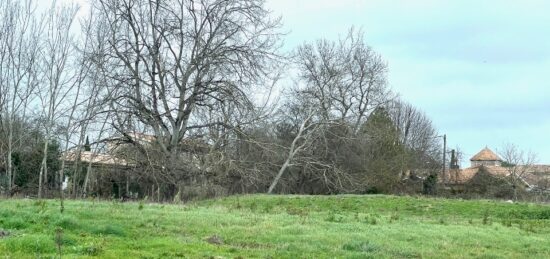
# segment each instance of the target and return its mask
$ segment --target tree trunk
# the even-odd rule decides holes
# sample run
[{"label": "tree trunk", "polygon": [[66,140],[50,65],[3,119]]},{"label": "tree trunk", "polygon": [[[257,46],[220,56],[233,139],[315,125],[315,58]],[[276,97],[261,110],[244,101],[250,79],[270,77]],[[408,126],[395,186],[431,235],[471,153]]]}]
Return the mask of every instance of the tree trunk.
[{"label": "tree trunk", "polygon": [[39,175],[39,183],[38,198],[40,199],[42,198],[44,185],[47,185],[47,179],[46,177],[46,181],[43,180],[45,175],[47,177],[47,164],[48,148],[49,144],[48,135],[45,140],[44,147],[44,152]]},{"label": "tree trunk", "polygon": [[517,201],[517,188],[515,184],[511,187],[513,187],[513,197],[514,201]]},{"label": "tree trunk", "polygon": [[87,190],[89,182],[90,175],[92,170],[92,164],[93,163],[89,162],[87,168],[86,173],[82,190],[82,194],[81,196],[82,198],[86,198],[87,194]]},{"label": "tree trunk", "polygon": [[290,164],[290,161],[291,157],[289,156],[281,167],[276,177],[270,186],[268,190],[268,194],[271,194],[274,189],[278,183],[283,174],[286,169]]},{"label": "tree trunk", "polygon": [[10,131],[10,136],[8,139],[7,161],[7,165],[8,183],[8,192],[11,192],[14,181],[15,182],[14,178],[15,179],[13,171],[12,152],[12,146],[11,133]]},{"label": "tree trunk", "polygon": [[303,145],[299,146],[297,146],[298,141],[301,139],[303,134],[306,129],[310,119],[311,119],[313,115],[314,114],[310,112],[309,116],[303,121],[299,128],[297,136],[294,138],[291,144],[288,155],[284,163],[281,167],[279,171],[274,180],[270,186],[268,190],[268,194],[271,194],[273,190],[282,176],[287,167],[289,166],[291,161],[297,153],[297,152],[303,148]]}]

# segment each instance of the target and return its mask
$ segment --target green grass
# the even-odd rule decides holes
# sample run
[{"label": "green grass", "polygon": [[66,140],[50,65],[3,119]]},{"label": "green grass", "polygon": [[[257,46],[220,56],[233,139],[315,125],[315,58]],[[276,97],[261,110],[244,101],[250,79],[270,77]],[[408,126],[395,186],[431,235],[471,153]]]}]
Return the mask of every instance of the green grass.
[{"label": "green grass", "polygon": [[550,258],[550,206],[530,204],[511,204],[493,201],[473,201],[387,196],[278,196],[255,195],[251,196],[237,196],[182,205],[172,205],[85,201],[66,201],[65,214],[59,214],[58,201],[0,200],[0,228],[11,233],[8,237],[0,237],[0,258],[52,258],[57,257],[56,231],[62,230],[63,234],[57,241],[62,246],[63,258],[300,258]]}]

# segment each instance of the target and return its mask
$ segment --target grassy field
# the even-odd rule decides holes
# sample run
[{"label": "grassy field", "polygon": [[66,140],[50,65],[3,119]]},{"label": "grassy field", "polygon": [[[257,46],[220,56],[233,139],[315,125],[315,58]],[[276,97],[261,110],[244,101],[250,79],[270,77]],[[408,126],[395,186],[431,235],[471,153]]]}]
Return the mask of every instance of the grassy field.
[{"label": "grassy field", "polygon": [[60,214],[57,200],[0,200],[0,258],[53,258],[58,256],[59,244],[63,258],[306,258],[543,258],[550,258],[550,206],[528,204],[512,204],[490,201],[472,201],[386,196],[238,196],[183,205],[177,205],[84,201],[68,201],[64,214]]}]

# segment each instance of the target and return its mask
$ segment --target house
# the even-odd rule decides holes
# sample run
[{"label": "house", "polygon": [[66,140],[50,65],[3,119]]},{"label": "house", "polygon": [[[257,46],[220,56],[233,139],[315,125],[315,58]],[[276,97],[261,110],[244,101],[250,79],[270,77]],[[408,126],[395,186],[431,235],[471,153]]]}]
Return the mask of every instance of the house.
[{"label": "house", "polygon": [[[65,162],[68,166],[72,165],[78,161],[81,164],[85,165],[90,164],[94,167],[111,167],[124,168],[133,166],[133,163],[128,162],[124,159],[115,157],[108,153],[98,153],[90,151],[80,151],[72,150],[63,154],[60,159]],[[80,154],[80,158],[78,158],[79,152]]]},{"label": "house", "polygon": [[[90,164],[94,167],[102,167],[114,169],[124,169],[134,167],[138,164],[137,158],[121,155],[121,147],[126,147],[130,146],[127,138],[130,138],[134,142],[143,146],[149,147],[157,141],[157,136],[141,133],[131,132],[119,137],[112,137],[106,140],[105,141],[107,149],[99,152],[71,150],[65,153],[61,156],[61,160],[65,161],[67,165],[71,165],[75,163],[86,164]],[[197,158],[197,154],[203,154],[208,152],[210,146],[200,139],[193,139],[187,138],[182,140],[180,144],[181,158],[184,160],[196,162]],[[79,153],[81,157],[77,157]]]},{"label": "house", "polygon": [[[72,182],[85,182],[82,187],[84,196],[88,194],[100,197],[128,197],[133,198],[150,195],[150,197],[159,196],[160,186],[156,178],[165,167],[164,155],[158,145],[159,137],[141,133],[130,132],[100,141],[106,145],[96,152],[77,150],[72,150],[64,153],[61,158],[66,164],[68,169],[77,167],[68,167],[78,165],[86,172],[79,174],[71,174],[72,177],[80,180],[69,179],[68,185]],[[170,162],[178,163],[178,170],[200,170],[208,171],[202,158],[207,154],[211,147],[204,140],[197,138],[185,138],[178,144],[178,158]],[[181,174],[186,177],[192,174]],[[138,148],[133,144],[139,144]]]},{"label": "house", "polygon": [[503,160],[494,152],[487,147],[485,147],[470,159],[471,166],[465,169],[453,168],[446,170],[444,177],[446,186],[454,190],[463,190],[468,186],[493,185],[499,182],[507,181],[510,182],[510,177],[514,177],[515,181],[521,184],[524,189],[529,190],[541,190],[545,191],[550,190],[550,165],[511,165],[503,166]]},{"label": "house", "polygon": [[502,159],[496,154],[491,150],[489,148],[485,147],[485,148],[475,155],[470,159],[472,168],[473,167],[484,166],[497,167],[501,166],[502,162]]}]

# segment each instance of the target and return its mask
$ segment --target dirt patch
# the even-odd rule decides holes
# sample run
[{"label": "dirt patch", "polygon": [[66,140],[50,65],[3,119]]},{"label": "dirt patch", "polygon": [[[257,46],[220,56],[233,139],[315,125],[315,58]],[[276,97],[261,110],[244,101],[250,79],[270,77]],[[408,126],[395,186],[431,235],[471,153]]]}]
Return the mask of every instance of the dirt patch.
[{"label": "dirt patch", "polygon": [[7,237],[11,234],[9,232],[4,230],[0,229],[0,239],[6,237]]},{"label": "dirt patch", "polygon": [[206,239],[207,242],[211,244],[219,245],[223,245],[224,243],[223,239],[221,237],[217,235],[214,235]]}]

